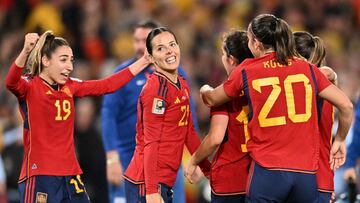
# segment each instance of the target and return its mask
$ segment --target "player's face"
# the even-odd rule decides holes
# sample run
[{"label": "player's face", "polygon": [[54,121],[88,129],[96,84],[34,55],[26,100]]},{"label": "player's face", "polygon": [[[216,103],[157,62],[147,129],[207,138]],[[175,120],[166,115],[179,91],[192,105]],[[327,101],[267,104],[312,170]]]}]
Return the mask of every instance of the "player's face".
[{"label": "player's face", "polygon": [[73,54],[72,49],[68,46],[61,46],[56,49],[52,54],[50,59],[46,58],[43,62],[44,66],[42,73],[46,78],[47,82],[51,84],[57,83],[58,84],[65,84],[65,83],[68,79],[70,74],[73,70]]},{"label": "player's face", "polygon": [[168,32],[164,32],[159,34],[153,38],[151,43],[152,45],[152,58],[156,66],[165,71],[170,72],[176,71],[179,65],[180,61],[180,49],[176,41],[174,36],[170,33]]},{"label": "player's face", "polygon": [[260,53],[258,47],[259,46],[258,43],[259,43],[255,37],[252,33],[250,26],[250,24],[247,31],[248,41],[248,46],[254,57],[259,57],[260,55]]},{"label": "player's face", "polygon": [[139,27],[140,28],[136,28],[133,35],[134,39],[133,44],[135,52],[137,58],[139,58],[143,55],[146,48],[146,39],[148,35],[151,30],[152,29],[147,28],[143,28]]}]

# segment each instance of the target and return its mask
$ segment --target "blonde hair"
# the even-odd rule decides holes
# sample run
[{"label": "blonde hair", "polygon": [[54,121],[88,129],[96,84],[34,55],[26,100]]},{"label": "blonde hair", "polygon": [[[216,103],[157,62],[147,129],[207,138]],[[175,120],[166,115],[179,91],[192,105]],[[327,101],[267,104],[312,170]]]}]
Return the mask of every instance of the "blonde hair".
[{"label": "blonde hair", "polygon": [[52,53],[59,47],[62,46],[69,46],[68,42],[63,38],[55,36],[52,31],[48,30],[42,34],[30,54],[27,62],[27,66],[29,74],[33,76],[38,75],[41,73],[43,67],[42,62],[42,57],[45,56],[49,58],[51,58]]},{"label": "blonde hair", "polygon": [[324,43],[323,42],[318,36],[314,36],[309,33],[305,31],[301,31],[297,32],[294,32],[294,36],[296,44],[297,51],[309,62],[312,63],[318,67],[322,67],[324,65],[325,61],[326,52]]}]

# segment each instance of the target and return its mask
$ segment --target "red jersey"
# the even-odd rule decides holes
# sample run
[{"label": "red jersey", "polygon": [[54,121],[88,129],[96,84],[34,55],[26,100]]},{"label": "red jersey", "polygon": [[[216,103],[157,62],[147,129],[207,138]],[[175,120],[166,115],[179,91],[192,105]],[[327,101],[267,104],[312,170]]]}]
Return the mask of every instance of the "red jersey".
[{"label": "red jersey", "polygon": [[[175,84],[165,76],[159,72],[155,72],[148,79],[140,95],[138,105],[138,114],[136,130],[136,145],[133,157],[125,173],[125,178],[135,184],[141,184],[145,182],[146,193],[150,194],[158,192],[158,184],[162,183],[172,187],[176,179],[178,169],[181,163],[184,145],[184,143],[192,155],[200,144],[200,140],[193,126],[189,99],[190,91],[187,83],[182,77],[178,77],[178,83]],[[211,163],[207,162],[208,171]]]},{"label": "red jersey", "polygon": [[223,141],[213,159],[212,164],[210,178],[210,182],[213,193],[220,196],[223,195],[237,195],[246,193],[246,185],[251,159],[247,152],[246,142],[249,138],[248,130],[247,126],[248,122],[248,115],[249,109],[247,104],[247,100],[245,96],[241,96],[236,98],[229,102],[219,107],[211,107],[211,115],[225,115],[229,117],[229,120],[226,134]]},{"label": "red jersey", "polygon": [[19,103],[20,111],[24,121],[24,129],[23,133],[24,147],[24,158],[19,181],[22,181],[32,176],[37,175],[68,176],[82,173],[77,160],[74,147],[73,133],[74,129],[74,97],[80,97],[90,95],[99,95],[112,92],[124,85],[133,77],[132,73],[127,69],[102,80],[83,81],[76,79],[69,78],[64,85],[59,86],[59,90],[55,90],[38,76],[30,77],[21,77],[23,69],[13,64],[10,69],[6,79],[6,84],[9,90],[17,96]]},{"label": "red jersey", "polygon": [[229,78],[224,84],[224,90],[228,96],[235,97],[243,90],[249,101],[249,123],[250,139],[247,144],[248,149],[253,159],[263,167],[275,170],[284,170],[311,173],[315,173],[318,168],[319,154],[319,141],[318,120],[316,104],[316,95],[331,84],[323,74],[315,67],[300,59],[295,59],[291,61],[287,67],[276,62],[276,54],[272,53],[265,56],[254,59],[247,59],[237,68],[232,72]]},{"label": "red jersey", "polygon": [[334,172],[331,170],[329,162],[330,153],[332,141],[332,130],[334,119],[334,107],[328,102],[322,99],[321,99],[318,106],[319,112],[319,116],[320,122],[319,120],[320,143],[320,153],[319,168],[317,174],[316,173],[317,179],[318,189],[323,192],[334,192]]}]

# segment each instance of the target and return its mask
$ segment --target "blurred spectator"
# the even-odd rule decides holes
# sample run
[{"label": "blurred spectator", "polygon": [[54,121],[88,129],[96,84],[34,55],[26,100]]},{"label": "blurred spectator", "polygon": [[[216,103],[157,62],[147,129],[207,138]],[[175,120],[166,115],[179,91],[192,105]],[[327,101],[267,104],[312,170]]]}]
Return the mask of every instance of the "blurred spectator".
[{"label": "blurred spectator", "polygon": [[89,194],[90,198],[93,203],[107,203],[108,201],[107,195],[102,195],[108,193],[106,180],[105,157],[105,153],[103,148],[99,130],[96,121],[95,110],[95,105],[94,101],[90,98],[84,98],[79,100],[75,106],[76,107],[75,130],[74,136],[77,153],[80,165],[84,172],[82,176],[88,195]]}]

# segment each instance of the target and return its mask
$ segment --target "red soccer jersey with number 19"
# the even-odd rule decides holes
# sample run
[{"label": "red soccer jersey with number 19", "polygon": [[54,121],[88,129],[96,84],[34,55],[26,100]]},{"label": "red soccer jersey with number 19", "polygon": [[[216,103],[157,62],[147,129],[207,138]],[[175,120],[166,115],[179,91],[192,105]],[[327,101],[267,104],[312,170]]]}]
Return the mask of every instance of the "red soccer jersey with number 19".
[{"label": "red soccer jersey with number 19", "polygon": [[276,62],[276,56],[274,52],[265,56],[254,59],[245,60],[241,65],[232,72],[229,78],[224,84],[224,90],[228,96],[235,97],[243,90],[249,101],[249,123],[250,139],[247,144],[248,149],[253,159],[263,167],[270,169],[279,170],[295,171],[309,173],[315,173],[318,168],[319,156],[319,139],[318,120],[316,104],[316,95],[331,84],[319,70],[305,61],[298,59],[291,60],[289,66],[284,66]]},{"label": "red soccer jersey with number 19", "polygon": [[226,134],[223,141],[213,159],[212,163],[210,179],[211,187],[213,193],[219,196],[237,195],[246,193],[247,176],[248,176],[251,159],[247,152],[246,142],[249,138],[247,125],[248,121],[248,111],[247,100],[245,96],[240,96],[225,104],[219,107],[211,107],[211,116],[221,115],[225,115],[229,117],[229,119]]},{"label": "red soccer jersey with number 19", "polygon": [[19,182],[35,175],[68,176],[82,173],[76,158],[74,147],[73,133],[74,129],[74,97],[80,97],[90,95],[99,95],[112,92],[124,85],[133,77],[132,73],[127,69],[113,75],[103,80],[83,81],[76,79],[68,79],[64,85],[60,86],[58,91],[52,88],[38,76],[30,77],[21,77],[23,69],[13,64],[10,69],[6,79],[6,84],[9,90],[17,96],[19,103],[22,116],[24,120],[24,129],[23,133],[24,147],[24,157]]},{"label": "red soccer jersey with number 19", "polygon": [[320,123],[319,121],[320,143],[320,154],[319,167],[318,171],[316,175],[317,178],[318,190],[324,192],[334,192],[334,173],[330,167],[329,160],[332,138],[332,130],[334,118],[334,107],[328,102],[322,99],[321,99],[318,106],[319,111],[319,115]]},{"label": "red soccer jersey with number 19", "polygon": [[[132,159],[125,173],[125,178],[135,184],[141,184],[145,183],[146,194],[158,193],[158,184],[161,183],[172,187],[176,179],[178,169],[181,163],[184,145],[185,144],[192,155],[200,144],[200,140],[194,128],[190,108],[190,95],[189,88],[186,81],[181,77],[177,77],[179,83],[175,84],[165,76],[159,72],[155,72],[148,79],[140,95],[138,105],[138,116],[136,130],[136,148]],[[205,160],[206,168],[210,171],[210,163]]]}]

